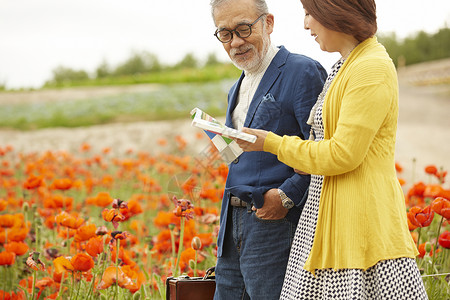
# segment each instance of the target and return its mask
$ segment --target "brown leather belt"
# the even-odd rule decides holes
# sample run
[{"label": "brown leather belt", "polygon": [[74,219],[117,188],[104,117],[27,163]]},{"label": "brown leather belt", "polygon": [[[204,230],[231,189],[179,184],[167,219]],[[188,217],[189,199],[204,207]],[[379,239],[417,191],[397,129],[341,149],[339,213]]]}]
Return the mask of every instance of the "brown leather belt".
[{"label": "brown leather belt", "polygon": [[230,205],[236,207],[247,207],[247,202],[243,201],[239,198],[234,196],[231,196],[230,201]]}]

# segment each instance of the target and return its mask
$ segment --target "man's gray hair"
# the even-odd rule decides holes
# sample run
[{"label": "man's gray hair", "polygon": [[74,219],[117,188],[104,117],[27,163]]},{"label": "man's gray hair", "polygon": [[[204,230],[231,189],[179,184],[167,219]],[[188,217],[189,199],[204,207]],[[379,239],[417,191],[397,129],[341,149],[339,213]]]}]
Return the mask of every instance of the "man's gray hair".
[{"label": "man's gray hair", "polygon": [[[265,0],[253,0],[255,4],[256,10],[258,14],[258,15],[267,14],[269,13],[267,4]],[[210,1],[211,9],[211,13],[214,21],[214,13],[215,9],[224,3],[228,2],[230,0],[212,0]]]}]

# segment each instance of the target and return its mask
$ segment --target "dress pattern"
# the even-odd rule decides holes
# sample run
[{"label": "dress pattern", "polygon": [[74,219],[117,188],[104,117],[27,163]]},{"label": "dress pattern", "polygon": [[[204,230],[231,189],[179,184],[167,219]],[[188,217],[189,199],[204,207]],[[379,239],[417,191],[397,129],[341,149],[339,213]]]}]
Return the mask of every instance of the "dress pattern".
[{"label": "dress pattern", "polygon": [[[303,268],[312,247],[318,218],[320,197],[324,177],[320,175],[311,175],[311,180],[308,197],[299,221],[292,247],[280,299],[287,300],[346,299],[428,299],[421,277],[414,259],[408,258],[401,258],[381,261],[367,270],[357,269],[342,269],[338,270],[328,269],[316,270],[316,277]],[[311,112],[310,120],[312,128],[310,139],[317,141],[324,140],[324,133],[322,111],[325,95],[332,81],[345,61],[342,57],[332,68],[321,93]]]}]

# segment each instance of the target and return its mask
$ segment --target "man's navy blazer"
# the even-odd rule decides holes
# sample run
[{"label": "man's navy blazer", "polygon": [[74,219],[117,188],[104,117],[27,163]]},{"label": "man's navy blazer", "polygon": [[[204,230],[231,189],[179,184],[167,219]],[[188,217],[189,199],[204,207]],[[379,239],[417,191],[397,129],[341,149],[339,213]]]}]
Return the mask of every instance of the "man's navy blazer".
[{"label": "man's navy blazer", "polygon": [[[258,87],[252,100],[243,127],[262,129],[273,132],[279,135],[297,135],[304,139],[309,139],[310,126],[306,124],[310,111],[322,89],[326,76],[326,72],[318,62],[306,56],[290,53],[285,47],[281,46],[265,73]],[[222,256],[222,246],[226,225],[230,196],[236,196],[258,208],[264,205],[263,194],[271,188],[281,188],[297,205],[289,211],[286,218],[291,221],[297,223],[304,203],[303,197],[309,185],[310,175],[298,175],[292,168],[279,161],[275,155],[267,152],[260,151],[258,152],[245,152],[229,165],[229,171],[222,203],[218,241],[218,256]],[[245,76],[243,71],[238,81],[231,88],[228,95],[228,106],[226,116],[226,125],[233,128],[231,115],[237,103],[237,98],[242,80]]]}]

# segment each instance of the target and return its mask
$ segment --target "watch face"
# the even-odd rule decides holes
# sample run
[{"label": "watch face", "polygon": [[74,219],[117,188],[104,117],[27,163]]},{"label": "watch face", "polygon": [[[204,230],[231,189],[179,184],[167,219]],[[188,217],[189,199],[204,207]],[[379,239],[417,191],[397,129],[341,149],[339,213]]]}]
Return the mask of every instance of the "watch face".
[{"label": "watch face", "polygon": [[294,205],[293,201],[290,199],[284,199],[282,203],[283,207],[288,208],[286,209],[291,209]]}]

